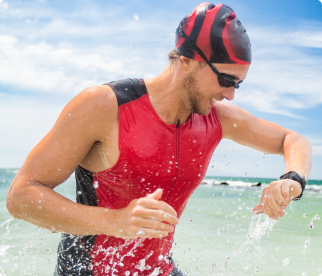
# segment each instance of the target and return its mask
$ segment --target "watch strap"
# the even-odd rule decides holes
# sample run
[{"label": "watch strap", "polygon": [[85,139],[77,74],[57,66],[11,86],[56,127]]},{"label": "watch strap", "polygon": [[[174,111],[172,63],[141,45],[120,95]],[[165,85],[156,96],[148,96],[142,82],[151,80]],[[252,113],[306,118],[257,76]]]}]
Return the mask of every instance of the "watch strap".
[{"label": "watch strap", "polygon": [[302,188],[302,191],[300,195],[292,199],[293,201],[300,200],[302,196],[305,189],[306,184],[305,177],[301,176],[301,175],[294,171],[291,171],[283,175],[278,180],[289,179],[299,182]]}]

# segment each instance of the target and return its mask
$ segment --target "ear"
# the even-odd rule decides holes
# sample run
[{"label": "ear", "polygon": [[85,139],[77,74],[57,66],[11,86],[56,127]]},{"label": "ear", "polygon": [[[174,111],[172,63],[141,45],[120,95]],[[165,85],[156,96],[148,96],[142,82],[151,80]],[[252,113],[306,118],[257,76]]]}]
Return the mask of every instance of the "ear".
[{"label": "ear", "polygon": [[183,56],[180,56],[180,63],[182,67],[182,69],[188,71],[191,67],[194,61],[194,60],[188,58]]}]

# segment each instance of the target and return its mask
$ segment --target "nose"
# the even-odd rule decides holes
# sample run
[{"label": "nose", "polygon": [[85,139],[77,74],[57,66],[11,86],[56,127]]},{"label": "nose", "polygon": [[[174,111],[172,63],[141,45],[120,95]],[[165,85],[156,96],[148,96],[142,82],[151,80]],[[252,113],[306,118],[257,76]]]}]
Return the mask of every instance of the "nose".
[{"label": "nose", "polygon": [[235,89],[234,87],[230,87],[226,89],[225,90],[222,95],[223,95],[223,97],[230,101],[232,101],[234,99],[235,95]]}]

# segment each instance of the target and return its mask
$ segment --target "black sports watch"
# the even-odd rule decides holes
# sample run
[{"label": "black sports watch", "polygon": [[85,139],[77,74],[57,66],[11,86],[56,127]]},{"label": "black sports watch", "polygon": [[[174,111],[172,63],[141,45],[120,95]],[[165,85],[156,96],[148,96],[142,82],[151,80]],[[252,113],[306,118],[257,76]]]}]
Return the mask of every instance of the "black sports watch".
[{"label": "black sports watch", "polygon": [[306,184],[305,177],[298,174],[298,173],[294,171],[291,171],[283,175],[278,179],[280,180],[287,179],[291,179],[300,183],[302,188],[302,191],[300,195],[292,199],[294,201],[300,200],[302,196],[305,189]]}]

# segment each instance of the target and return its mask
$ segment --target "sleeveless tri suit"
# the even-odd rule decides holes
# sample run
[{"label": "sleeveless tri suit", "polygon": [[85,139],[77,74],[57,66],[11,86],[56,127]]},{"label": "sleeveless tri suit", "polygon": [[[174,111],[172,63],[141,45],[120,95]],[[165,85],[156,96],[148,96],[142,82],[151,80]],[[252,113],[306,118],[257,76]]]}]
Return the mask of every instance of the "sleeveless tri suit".
[{"label": "sleeveless tri suit", "polygon": [[[92,173],[79,166],[75,172],[77,192],[77,203],[114,209],[124,208],[134,199],[143,197],[159,188],[163,189],[163,194],[161,200],[166,202],[174,208],[180,218],[189,198],[204,178],[210,159],[222,136],[222,129],[215,106],[207,116],[192,114],[187,121],[179,125],[168,125],[161,120],[151,104],[143,79],[127,79],[107,84],[112,88],[116,95],[119,107],[119,145],[120,155],[118,160],[114,166],[104,171]],[[173,233],[163,239],[145,239],[141,237],[134,240],[127,240],[106,235],[86,236],[75,236],[63,233],[58,249],[58,262],[55,275],[91,275],[95,276],[116,275],[169,275],[173,269],[173,265],[168,258],[173,240]]]}]

